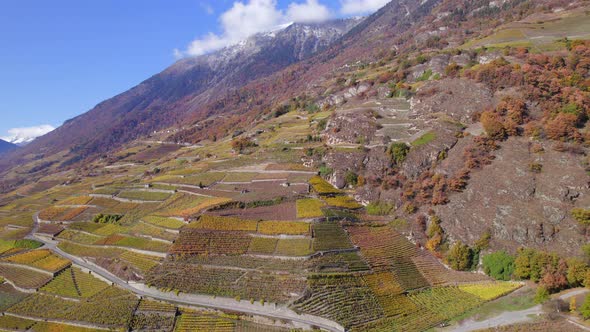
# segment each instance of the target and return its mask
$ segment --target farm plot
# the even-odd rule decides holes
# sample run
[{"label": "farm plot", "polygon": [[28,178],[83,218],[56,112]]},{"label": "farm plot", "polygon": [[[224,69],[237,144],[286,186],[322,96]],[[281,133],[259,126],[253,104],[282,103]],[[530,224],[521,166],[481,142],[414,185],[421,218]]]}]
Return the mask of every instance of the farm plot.
[{"label": "farm plot", "polygon": [[4,240],[0,239],[0,255],[9,255],[13,254],[29,249],[36,249],[42,246],[42,243],[34,240],[21,239],[17,240]]},{"label": "farm plot", "polygon": [[248,249],[248,253],[255,254],[271,255],[275,252],[277,245],[278,239],[272,238],[262,238],[254,237],[251,241]]},{"label": "farm plot", "polygon": [[[29,294],[23,293],[17,290],[8,283],[2,283],[0,286],[0,311],[4,311],[16,303],[20,302],[23,299]],[[0,327],[2,326],[0,323]]]},{"label": "farm plot", "polygon": [[90,234],[69,229],[66,229],[57,236],[57,238],[62,240],[66,240],[82,244],[92,244],[100,240],[103,237],[96,235]]},{"label": "farm plot", "polygon": [[81,206],[83,207],[69,207],[56,206],[50,207],[45,209],[40,212],[39,217],[41,220],[54,221],[71,221],[79,215],[86,211],[87,207]]},{"label": "farm plot", "polygon": [[147,284],[160,288],[170,290],[177,290],[188,293],[201,293],[235,298],[261,300],[284,303],[302,294],[305,287],[305,279],[288,275],[279,275],[267,273],[220,268],[211,268],[193,264],[173,263],[165,263],[150,271],[145,279]]},{"label": "farm plot", "polygon": [[313,233],[314,237],[313,244],[314,250],[319,251],[325,251],[343,249],[349,249],[354,247],[345,231],[342,228],[339,223],[329,222],[322,222],[313,224]]},{"label": "farm plot", "polygon": [[73,298],[88,298],[93,296],[107,288],[109,285],[87,273],[85,273],[76,268],[70,268],[63,271],[50,282],[40,289],[44,292],[61,296]]},{"label": "farm plot", "polygon": [[444,321],[457,316],[483,303],[482,299],[474,295],[463,292],[457,288],[453,287],[436,287],[408,295],[411,300],[419,306],[423,307],[430,311],[438,314]]},{"label": "farm plot", "polygon": [[0,261],[30,266],[47,271],[53,273],[60,271],[71,265],[70,261],[54,254],[50,251],[45,249],[36,250],[30,251],[5,258]]},{"label": "farm plot", "polygon": [[176,230],[179,229],[185,225],[185,223],[184,222],[177,219],[154,216],[148,216],[142,218],[143,221],[152,225],[164,228]]},{"label": "farm plot", "polygon": [[261,221],[258,225],[258,231],[260,234],[271,235],[277,235],[281,234],[290,235],[310,235],[310,225],[309,223],[293,221]]},{"label": "farm plot", "polygon": [[34,332],[93,332],[103,332],[103,329],[99,329],[87,328],[78,326],[48,322],[36,322],[31,329]]},{"label": "farm plot", "polygon": [[144,273],[146,273],[150,270],[156,266],[160,264],[161,260],[156,258],[152,256],[144,255],[136,253],[130,251],[126,251],[120,255],[121,259],[129,263]]},{"label": "farm plot", "polygon": [[209,187],[215,183],[220,181],[225,177],[226,173],[216,172],[209,172],[192,175],[182,176],[166,175],[160,176],[152,179],[151,182],[158,182],[167,183],[172,185],[179,184],[190,185],[202,187]]},{"label": "farm plot", "polygon": [[313,253],[312,243],[311,239],[279,239],[277,245],[275,254],[281,256],[305,256],[309,255]]},{"label": "farm plot", "polygon": [[402,286],[397,282],[395,276],[389,272],[381,272],[376,274],[366,275],[362,277],[375,294],[383,310],[385,315],[390,317],[400,315],[410,315],[417,309],[417,305],[415,304],[404,295],[402,294],[404,290]]},{"label": "farm plot", "polygon": [[207,332],[211,331],[220,332],[234,332],[236,323],[233,320],[209,314],[197,313],[183,313],[179,318],[174,331],[181,332]]},{"label": "farm plot", "polygon": [[242,255],[248,250],[250,243],[251,237],[241,232],[228,232],[210,231],[194,229],[183,229],[175,242],[170,248],[170,254],[175,255],[183,254],[204,255]]},{"label": "farm plot", "polygon": [[271,200],[280,197],[290,198],[300,195],[308,194],[308,184],[295,184],[286,186],[284,181],[280,180],[281,181],[274,181],[254,182],[246,184],[231,184],[219,183],[212,188],[215,190],[223,190],[238,193],[231,196],[235,199],[244,202],[253,202],[265,200]]},{"label": "farm plot", "polygon": [[424,277],[428,281],[430,285],[437,286],[452,283],[469,283],[486,281],[490,281],[491,279],[485,275],[477,273],[473,273],[460,271],[454,271],[445,267],[434,257],[430,255],[420,255],[422,256],[411,257],[413,262]]},{"label": "farm plot", "polygon": [[151,331],[171,331],[174,325],[175,317],[177,310],[174,306],[164,303],[146,300],[141,300],[139,305],[136,310],[130,325],[131,330],[138,331],[136,330]]},{"label": "farm plot", "polygon": [[352,275],[313,275],[308,278],[308,286],[309,294],[295,302],[294,307],[297,311],[325,317],[338,322],[347,328],[377,319],[383,317],[383,310],[371,290],[362,279]]},{"label": "farm plot", "polygon": [[329,206],[342,208],[349,209],[358,209],[362,207],[362,205],[357,202],[352,198],[348,196],[340,195],[341,196],[329,197],[322,198]]},{"label": "farm plot", "polygon": [[281,271],[287,271],[294,274],[300,274],[306,266],[306,260],[284,259],[273,258],[272,256],[264,257],[238,256],[224,256],[218,255],[214,256],[196,255],[189,256],[185,256],[175,257],[175,261],[180,263],[193,264],[213,265],[217,266],[250,269],[255,269],[266,272]]},{"label": "farm plot", "polygon": [[342,191],[336,188],[319,176],[313,176],[309,181],[312,187],[313,191],[320,195],[331,195],[338,194],[342,193]]},{"label": "farm plot", "polygon": [[300,199],[296,201],[297,218],[303,219],[321,217],[323,216],[322,207],[324,207],[324,203],[319,200],[311,198],[305,199]]},{"label": "farm plot", "polygon": [[233,231],[256,232],[258,227],[258,222],[255,220],[246,220],[234,217],[225,217],[210,215],[200,215],[198,222],[193,222],[187,225],[186,228],[195,229],[217,230],[222,231]]},{"label": "farm plot", "polygon": [[136,154],[133,154],[129,157],[125,159],[129,161],[134,161],[143,163],[147,163],[153,161],[161,159],[178,150],[182,147],[176,144],[175,144],[161,144],[154,146],[149,146],[144,150]]},{"label": "farm plot", "polygon": [[169,193],[162,192],[144,191],[121,191],[116,197],[132,200],[145,201],[164,201],[172,195]]},{"label": "farm plot", "polygon": [[393,261],[392,266],[392,272],[398,282],[404,290],[410,290],[422,288],[430,286],[430,285],[417,268],[411,259],[412,258],[398,258]]},{"label": "farm plot", "polygon": [[175,216],[187,218],[202,211],[203,210],[231,201],[231,199],[214,197],[211,198],[207,197],[197,197],[187,194],[180,193],[176,194],[162,205],[156,215],[164,217],[170,217]]},{"label": "farm plot", "polygon": [[377,271],[390,270],[394,261],[398,259],[418,256],[421,254],[414,245],[401,235],[388,226],[376,227],[353,226],[347,228],[353,243],[360,248],[362,254],[373,270]]},{"label": "farm plot", "polygon": [[41,287],[47,283],[51,280],[51,276],[47,274],[36,272],[22,267],[0,264],[0,276],[7,280],[11,281],[13,283],[18,287],[26,289],[37,289]]},{"label": "farm plot", "polygon": [[128,236],[115,234],[107,237],[96,242],[95,241],[95,245],[107,245],[114,246],[125,247],[142,250],[160,252],[167,252],[170,246],[170,244],[159,241],[150,240],[145,238]]},{"label": "farm plot", "polygon": [[243,208],[218,210],[207,212],[212,215],[238,217],[243,219],[262,220],[294,220],[297,218],[295,202],[285,202],[277,205],[241,209]]},{"label": "farm plot", "polygon": [[149,224],[143,223],[138,223],[128,231],[128,234],[139,237],[143,236],[147,236],[155,239],[159,239],[169,241],[173,241],[176,237],[176,235],[161,228],[153,226]]},{"label": "farm plot", "polygon": [[259,174],[260,173],[246,172],[230,172],[226,174],[226,176],[221,181],[225,183],[230,182],[250,182],[256,178]]},{"label": "farm plot", "polygon": [[52,237],[60,233],[64,229],[61,225],[44,223],[40,224],[38,228],[36,233],[38,234],[42,234],[52,236]]},{"label": "farm plot", "polygon": [[401,314],[395,317],[389,317],[351,328],[351,332],[380,331],[396,332],[417,331],[423,331],[428,330],[434,326],[441,323],[443,320],[442,316],[423,307],[416,307],[410,314],[406,315]]},{"label": "farm plot", "polygon": [[114,258],[119,256],[124,250],[117,248],[108,248],[93,246],[87,246],[74,243],[70,242],[59,242],[58,248],[72,255],[80,257],[103,258]]},{"label": "farm plot", "polygon": [[75,196],[77,197],[72,197],[67,199],[60,202],[59,201],[59,205],[87,205],[92,199],[92,197],[88,196]]},{"label": "farm plot", "polygon": [[368,266],[356,252],[346,252],[342,253],[334,253],[318,256],[311,259],[308,263],[308,268],[314,272],[323,273],[331,273],[354,272],[366,271],[370,268]]},{"label": "farm plot", "polygon": [[120,192],[121,189],[120,188],[108,187],[100,187],[102,188],[98,188],[93,191],[92,194],[103,195],[115,196],[116,195]]},{"label": "farm plot", "polygon": [[491,282],[489,283],[467,284],[458,286],[459,290],[464,292],[475,296],[483,300],[488,301],[493,300],[509,293],[523,286],[521,283],[511,282]]},{"label": "farm plot", "polygon": [[[89,298],[79,302],[67,301],[52,296],[39,293],[33,294],[9,309],[8,312],[21,315],[39,318],[60,319],[93,323],[115,327],[124,327],[131,318],[132,313],[138,303],[138,299],[132,294],[112,286]],[[109,310],[104,310],[104,308],[109,308]]]},{"label": "farm plot", "polygon": [[7,315],[2,315],[0,318],[0,329],[24,331],[27,331],[38,322],[35,321]]}]

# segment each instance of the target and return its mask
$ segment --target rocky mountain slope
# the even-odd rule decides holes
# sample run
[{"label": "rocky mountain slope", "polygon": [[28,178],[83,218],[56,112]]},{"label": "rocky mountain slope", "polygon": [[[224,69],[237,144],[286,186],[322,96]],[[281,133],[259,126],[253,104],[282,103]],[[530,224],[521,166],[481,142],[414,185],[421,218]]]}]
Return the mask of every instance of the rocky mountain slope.
[{"label": "rocky mountain slope", "polygon": [[50,153],[71,149],[73,153],[67,164],[108,151],[118,145],[167,127],[182,124],[189,113],[199,111],[198,106],[207,103],[220,95],[239,88],[248,82],[265,77],[282,69],[289,65],[307,58],[329,46],[362,20],[360,19],[347,19],[315,24],[292,24],[274,32],[257,34],[240,43],[211,54],[181,60],[162,72],[153,76],[130,90],[101,103],[87,113],[67,121],[55,131],[35,141],[13,159],[32,153]]}]

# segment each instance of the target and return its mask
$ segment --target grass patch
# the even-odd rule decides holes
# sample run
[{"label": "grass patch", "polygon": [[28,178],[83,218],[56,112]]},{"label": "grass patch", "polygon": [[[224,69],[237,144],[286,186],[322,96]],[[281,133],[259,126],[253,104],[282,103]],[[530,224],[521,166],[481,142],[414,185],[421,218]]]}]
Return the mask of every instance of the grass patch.
[{"label": "grass patch", "polygon": [[429,132],[423,135],[419,138],[412,142],[411,145],[415,147],[421,146],[429,143],[436,139],[436,133],[432,132]]}]

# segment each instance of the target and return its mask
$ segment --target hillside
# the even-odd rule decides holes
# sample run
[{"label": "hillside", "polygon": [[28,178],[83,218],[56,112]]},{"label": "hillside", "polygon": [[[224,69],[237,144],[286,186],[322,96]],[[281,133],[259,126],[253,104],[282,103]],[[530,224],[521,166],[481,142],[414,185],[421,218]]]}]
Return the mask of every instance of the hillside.
[{"label": "hillside", "polygon": [[7,152],[15,149],[19,147],[14,144],[10,143],[0,139],[0,154],[4,154]]},{"label": "hillside", "polygon": [[[43,329],[42,323],[133,330],[174,330],[278,331],[321,329],[331,331],[424,331],[455,323],[459,316],[472,323],[496,310],[529,310],[542,314],[537,321],[513,329],[574,329],[581,320],[569,313],[564,290],[590,284],[590,204],[588,144],[590,137],[590,5],[584,1],[525,1],[394,1],[364,20],[330,22],[318,25],[293,25],[274,33],[256,35],[238,45],[210,55],[182,60],[131,90],[105,102],[17,152],[17,166],[4,162],[0,202],[0,293],[12,294],[6,304],[0,301],[0,328],[13,329],[14,317],[23,328]],[[122,301],[99,316],[92,313],[113,296]],[[533,306],[554,294],[551,305]],[[578,288],[570,296],[587,292]]]}]

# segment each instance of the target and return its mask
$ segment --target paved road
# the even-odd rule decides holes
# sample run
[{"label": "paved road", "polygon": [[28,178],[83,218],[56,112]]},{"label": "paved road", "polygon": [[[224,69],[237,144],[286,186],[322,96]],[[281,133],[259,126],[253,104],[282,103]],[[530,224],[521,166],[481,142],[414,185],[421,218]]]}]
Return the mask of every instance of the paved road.
[{"label": "paved road", "polygon": [[539,315],[543,313],[541,305],[538,305],[528,309],[517,311],[505,312],[497,316],[481,321],[477,321],[470,319],[465,321],[455,328],[450,330],[454,332],[465,332],[491,328],[500,326],[509,325],[530,321],[533,319],[528,315]]},{"label": "paved road", "polygon": [[[138,295],[179,304],[186,305],[241,312],[247,314],[262,316],[281,320],[285,320],[317,327],[328,331],[337,332],[343,332],[346,330],[337,323],[324,318],[310,315],[300,315],[286,307],[278,307],[268,304],[263,306],[257,303],[252,304],[248,301],[237,301],[233,299],[216,297],[197,294],[179,294],[164,292],[146,286],[142,284],[133,283],[129,283],[100,267],[79,257],[67,253],[57,247],[58,242],[31,233],[27,238],[34,239],[43,242],[47,248],[59,255],[70,260],[75,264],[88,270],[128,291],[132,292]],[[37,213],[34,217],[35,224],[34,229],[37,229],[38,219]]]},{"label": "paved road", "polygon": [[[534,320],[529,316],[540,315],[544,313],[541,305],[538,305],[525,310],[505,312],[497,316],[480,321],[476,321],[472,319],[466,320],[456,327],[451,329],[451,331],[458,332],[465,332],[502,326],[509,325],[531,321]],[[567,300],[572,297],[589,292],[590,290],[584,288],[568,291],[567,293],[559,295],[558,298],[562,300]],[[571,323],[579,326],[578,322],[568,319]],[[586,326],[584,329],[589,330]]]}]

